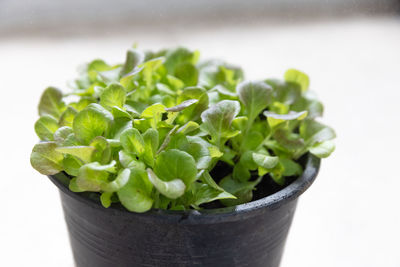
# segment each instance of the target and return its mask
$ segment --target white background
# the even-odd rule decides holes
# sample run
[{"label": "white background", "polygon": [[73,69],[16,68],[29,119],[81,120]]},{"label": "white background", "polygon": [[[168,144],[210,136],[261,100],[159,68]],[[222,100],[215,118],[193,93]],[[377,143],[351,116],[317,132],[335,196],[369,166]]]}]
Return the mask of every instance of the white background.
[{"label": "white background", "polygon": [[352,17],[284,25],[272,25],[264,23],[240,24],[233,27],[218,26],[210,28],[182,29],[171,32],[138,30],[104,34],[95,36],[51,39],[15,37],[1,40],[0,45],[0,163],[2,172],[0,186],[0,259],[4,266],[74,266],[57,190],[49,180],[32,169],[29,162],[30,151],[37,140],[32,126],[38,117],[36,107],[42,90],[50,84],[66,90],[65,81],[74,77],[76,68],[80,63],[101,57],[111,63],[123,62],[126,49],[135,41],[143,48],[157,48],[183,45],[202,51],[202,57],[217,57],[242,66],[249,79],[280,77],[287,68],[295,67],[309,74],[311,78],[311,87],[325,104],[325,114],[322,121],[334,127],[337,132],[337,149],[331,157],[323,161],[321,171],[314,185],[301,197],[284,255],[282,267],[356,267],[400,267],[400,218],[399,197],[400,177],[399,173],[400,87],[400,19],[396,17]]}]

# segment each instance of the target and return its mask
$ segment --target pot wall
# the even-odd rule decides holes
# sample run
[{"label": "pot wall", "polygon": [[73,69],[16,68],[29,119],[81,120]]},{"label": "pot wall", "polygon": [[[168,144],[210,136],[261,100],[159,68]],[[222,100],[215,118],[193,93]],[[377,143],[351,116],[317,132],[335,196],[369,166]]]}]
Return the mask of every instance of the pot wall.
[{"label": "pot wall", "polygon": [[197,211],[193,210],[184,212],[178,211],[151,210],[145,213],[137,213],[129,212],[118,206],[103,208],[99,202],[97,194],[83,193],[73,193],[68,188],[69,177],[62,173],[49,177],[54,184],[59,188],[66,222],[69,231],[71,246],[77,267],[134,266],[158,266],[162,267],[199,266],[222,266],[278,267],[281,259],[286,238],[293,218],[298,198],[315,181],[320,165],[320,160],[309,154],[305,159],[305,170],[301,176],[285,188],[267,197],[234,207]]},{"label": "pot wall", "polygon": [[256,215],[224,222],[193,224],[193,219],[182,217],[174,222],[165,222],[158,219],[150,219],[139,216],[124,216],[124,212],[113,210],[108,210],[87,205],[68,195],[61,192],[61,197],[73,252],[76,265],[88,267],[95,266],[172,266],[231,266],[274,267],[279,266],[285,242],[294,213],[297,201],[296,199],[281,206],[269,209]]}]

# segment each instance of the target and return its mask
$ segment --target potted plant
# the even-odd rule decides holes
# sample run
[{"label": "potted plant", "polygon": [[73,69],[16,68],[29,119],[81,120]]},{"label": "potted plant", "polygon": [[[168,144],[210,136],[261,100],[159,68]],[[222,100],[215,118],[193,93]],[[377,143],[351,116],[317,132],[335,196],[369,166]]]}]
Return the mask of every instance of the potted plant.
[{"label": "potted plant", "polygon": [[59,188],[76,266],[278,266],[299,195],[309,187],[317,175],[321,158],[327,157],[334,149],[335,131],[315,120],[322,115],[323,105],[308,91],[309,77],[296,69],[289,69],[284,75],[284,80],[271,79],[245,82],[240,68],[215,60],[198,62],[199,53],[182,48],[158,51],[143,53],[136,49],[129,49],[124,64],[110,65],[102,60],[94,60],[81,69],[79,78],[71,84],[71,93],[64,93],[53,87],[46,88],[40,100],[39,109],[40,117],[35,124],[35,130],[41,141],[34,146],[31,156],[31,164],[38,172],[48,176]]}]

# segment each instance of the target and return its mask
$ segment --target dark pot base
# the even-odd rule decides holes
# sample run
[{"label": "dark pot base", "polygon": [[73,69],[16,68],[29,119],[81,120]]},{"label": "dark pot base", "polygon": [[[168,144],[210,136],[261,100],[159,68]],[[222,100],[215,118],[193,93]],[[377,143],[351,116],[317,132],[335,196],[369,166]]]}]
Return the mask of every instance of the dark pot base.
[{"label": "dark pot base", "polygon": [[74,257],[77,266],[91,267],[112,266],[175,266],[228,266],[275,267],[279,266],[285,242],[294,214],[298,197],[302,193],[309,187],[316,177],[319,168],[320,160],[309,154],[303,175],[282,190],[272,195],[249,203],[228,208],[197,211],[178,212],[158,210],[153,210],[143,214],[131,213],[119,208],[103,208],[99,202],[90,199],[84,195],[71,192],[61,181],[65,178],[60,174],[49,177],[59,188]]}]

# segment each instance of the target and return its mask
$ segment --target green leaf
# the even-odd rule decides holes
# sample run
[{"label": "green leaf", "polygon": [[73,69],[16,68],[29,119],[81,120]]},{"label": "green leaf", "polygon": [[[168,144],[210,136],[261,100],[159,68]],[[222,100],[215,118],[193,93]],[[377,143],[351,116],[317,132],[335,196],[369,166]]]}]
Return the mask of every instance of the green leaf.
[{"label": "green leaf", "polygon": [[139,75],[143,70],[145,68],[141,67],[135,67],[132,71],[126,74],[121,78],[119,82],[123,86],[131,93],[133,93],[134,89],[136,89],[138,85],[137,81],[136,80],[138,79]]},{"label": "green leaf", "polygon": [[199,176],[203,182],[207,184],[211,187],[219,191],[224,191],[224,189],[217,184],[211,176],[207,170],[202,170]]},{"label": "green leaf", "polygon": [[197,61],[198,57],[198,53],[196,52],[192,52],[185,48],[181,47],[175,49],[169,50],[165,56],[166,59],[164,64],[169,74],[173,74],[180,65],[187,63],[195,64]]},{"label": "green leaf", "polygon": [[222,85],[217,85],[210,90],[214,90],[223,95],[225,95],[231,97],[236,97],[237,95],[235,91],[231,91],[224,86]]},{"label": "green leaf", "polygon": [[223,199],[235,199],[237,198],[233,195],[223,190],[223,191],[218,190],[212,187],[207,184],[198,184],[197,182],[198,185],[195,192],[193,204],[197,206],[201,205],[202,204],[211,202],[216,200]]},{"label": "green leaf", "polygon": [[136,49],[129,49],[127,52],[125,62],[121,71],[121,76],[123,76],[129,73],[136,67],[141,64],[144,60],[144,53]]},{"label": "green leaf", "polygon": [[275,115],[286,114],[290,112],[290,107],[283,103],[274,101],[272,104],[269,108],[272,114],[271,115],[271,116]]},{"label": "green leaf", "polygon": [[175,199],[183,195],[185,191],[186,187],[182,180],[180,179],[173,179],[168,181],[164,181],[158,178],[156,174],[150,169],[147,169],[147,171],[148,177],[150,181],[157,189],[160,193],[167,197],[171,199]]},{"label": "green leaf", "polygon": [[198,102],[186,108],[182,111],[181,112],[181,117],[180,119],[182,123],[185,123],[190,120],[196,120],[201,117],[200,116],[202,112],[208,108],[209,102],[209,98],[207,92],[204,88],[200,87],[186,87],[179,96],[178,99],[178,103],[181,103],[187,101],[187,100],[196,99],[198,100]]},{"label": "green leaf", "polygon": [[153,78],[154,78],[154,74],[157,69],[161,66],[165,59],[162,57],[158,58],[155,58],[143,63],[142,66],[143,66],[142,75],[143,73],[143,78],[146,83],[147,88],[150,88],[155,82]]},{"label": "green leaf", "polygon": [[172,96],[176,95],[176,92],[172,90],[171,89],[169,86],[163,83],[158,83],[157,82],[156,87],[159,92],[167,94]]},{"label": "green leaf", "polygon": [[55,117],[55,118],[59,118],[65,108],[65,104],[62,100],[63,95],[61,91],[56,88],[52,87],[48,87],[43,93],[41,97],[38,109],[39,109],[39,116],[48,115]]},{"label": "green leaf", "polygon": [[272,97],[272,88],[267,84],[263,82],[254,82],[247,81],[240,83],[237,87],[237,92],[241,102],[243,103],[246,109],[250,123],[252,123],[257,116],[262,111],[271,103]]},{"label": "green leaf", "polygon": [[64,126],[57,129],[54,134],[54,142],[55,140],[57,144],[63,144],[66,139],[67,139],[69,135],[73,133],[72,128],[71,128],[67,126]]},{"label": "green leaf", "polygon": [[254,150],[259,146],[261,145],[264,139],[263,135],[260,132],[256,131],[251,131],[244,137],[243,142],[243,147],[247,149],[248,150]]},{"label": "green leaf", "polygon": [[154,116],[158,116],[161,114],[166,112],[166,108],[164,105],[157,103],[158,104],[154,104],[148,107],[141,113],[141,117],[144,118],[153,118]]},{"label": "green leaf", "polygon": [[250,150],[246,150],[241,156],[240,159],[240,163],[244,165],[248,170],[255,170],[259,167],[258,166],[254,161],[253,158],[253,154],[254,152]]},{"label": "green leaf", "polygon": [[78,112],[77,110],[70,106],[68,106],[65,111],[61,114],[61,116],[59,120],[59,125],[62,126],[67,126],[72,127],[73,125],[73,121],[75,117]]},{"label": "green leaf", "polygon": [[284,158],[280,158],[280,162],[282,165],[284,170],[282,174],[284,176],[297,176],[302,174],[303,170],[301,166],[301,165],[290,159]]},{"label": "green leaf", "polygon": [[176,106],[169,108],[164,109],[169,112],[177,112],[181,111],[190,106],[198,102],[198,100],[196,99],[192,99],[184,101],[183,102]]},{"label": "green leaf", "polygon": [[168,147],[169,144],[173,135],[176,133],[178,125],[175,125],[167,134],[164,139],[163,142],[159,148],[157,152],[157,154],[159,153]]},{"label": "green leaf", "polygon": [[106,135],[109,128],[109,125],[112,120],[112,114],[97,104],[90,104],[88,107],[78,113],[75,118],[73,122],[73,128],[75,136],[82,144],[89,144],[95,137],[100,136]]},{"label": "green leaf", "polygon": [[187,146],[183,149],[192,156],[195,160],[197,169],[207,169],[211,164],[212,158],[210,154],[210,152],[207,146],[203,145],[202,143],[190,142],[189,142]]},{"label": "green leaf", "polygon": [[124,150],[120,150],[118,156],[119,156],[119,160],[121,164],[124,168],[136,169],[145,170],[146,166],[142,161],[138,161],[135,155]]},{"label": "green leaf", "polygon": [[159,121],[160,123],[162,114],[166,112],[166,107],[162,104],[156,103],[158,104],[154,104],[146,108],[141,114],[141,118],[150,119],[150,122],[153,128],[156,128]]},{"label": "green leaf", "polygon": [[234,166],[232,176],[233,174],[233,178],[239,181],[246,181],[250,179],[251,178],[251,174],[249,170],[244,164],[244,163],[239,161],[239,163],[236,163]]},{"label": "green leaf", "polygon": [[141,213],[150,210],[152,206],[154,201],[150,196],[152,186],[148,179],[145,171],[141,170],[132,170],[131,173],[130,178],[127,184],[117,192],[118,197],[124,207],[130,211],[135,212]]},{"label": "green leaf", "polygon": [[89,105],[96,102],[94,98],[90,97],[83,97],[76,103],[72,103],[71,102],[70,107],[74,108],[77,112],[81,111]]},{"label": "green leaf", "polygon": [[320,158],[325,158],[329,156],[335,149],[335,144],[331,141],[322,141],[324,142],[317,143],[310,148],[309,151],[314,155]]},{"label": "green leaf", "polygon": [[307,115],[307,111],[295,112],[291,111],[287,114],[277,114],[272,112],[266,111],[262,114],[264,114],[264,116],[269,117],[276,119],[283,120],[281,121],[292,120],[300,120],[304,119]]},{"label": "green leaf", "polygon": [[111,69],[111,68],[106,62],[101,59],[96,59],[92,61],[87,65],[87,70],[88,72],[93,71],[106,71]]},{"label": "green leaf", "polygon": [[115,192],[117,191],[126,185],[129,180],[131,171],[129,170],[131,169],[126,168],[121,171],[115,179],[108,183],[103,184],[101,185],[101,189],[106,192]]},{"label": "green leaf", "polygon": [[46,141],[50,141],[54,140],[53,136],[59,127],[58,122],[54,117],[48,115],[44,115],[37,120],[34,126],[36,134],[40,139],[41,140]]},{"label": "green leaf", "polygon": [[319,143],[330,140],[336,137],[336,135],[333,129],[323,124],[313,120],[304,120],[300,126],[300,135],[305,141],[307,145],[308,146],[312,146],[316,144],[317,143]]},{"label": "green leaf", "polygon": [[219,158],[225,154],[221,152],[218,148],[219,147],[213,146],[209,146],[208,149],[210,153],[210,156],[213,158]]},{"label": "green leaf", "polygon": [[126,151],[133,153],[139,156],[141,156],[145,151],[145,143],[143,137],[140,133],[136,128],[132,128],[124,130],[120,137],[120,140],[123,147]]},{"label": "green leaf", "polygon": [[71,179],[69,185],[69,189],[73,192],[78,192],[76,193],[83,192],[86,191],[81,189],[81,187],[80,189],[76,182],[77,178],[75,177]]},{"label": "green leaf", "polygon": [[63,160],[62,163],[63,168],[66,173],[72,176],[77,176],[79,172],[80,167],[83,165],[82,161],[71,155],[67,154],[68,155],[65,155]]},{"label": "green leaf", "polygon": [[177,179],[182,180],[187,187],[196,180],[197,171],[196,167],[196,163],[193,157],[189,154],[185,152],[175,149],[171,149],[166,151],[161,152],[157,158],[155,165],[154,171],[158,177],[164,181],[171,181]]},{"label": "green leaf", "polygon": [[111,159],[111,147],[107,139],[101,136],[99,136],[94,138],[90,144],[91,147],[95,148],[95,149],[92,154],[91,160],[99,162],[100,164],[104,164],[108,163]]},{"label": "green leaf", "polygon": [[199,73],[197,69],[193,64],[189,63],[183,63],[178,65],[175,69],[175,71],[174,76],[175,76],[184,82],[186,86],[193,86],[197,85],[198,81]]},{"label": "green leaf", "polygon": [[237,130],[244,131],[246,128],[246,126],[248,122],[248,118],[244,116],[242,116],[235,118],[232,122],[232,124],[233,128]]},{"label": "green leaf", "polygon": [[253,153],[252,156],[255,163],[259,166],[265,169],[271,169],[275,167],[278,163],[279,162],[279,158],[274,156],[270,156],[259,153]]},{"label": "green leaf", "polygon": [[95,150],[95,148],[90,146],[69,146],[65,147],[57,147],[55,150],[60,153],[67,154],[74,156],[80,159],[84,162],[87,163],[91,162],[92,155]]},{"label": "green leaf", "polygon": [[274,137],[278,144],[287,150],[294,152],[298,150],[302,149],[305,147],[305,143],[303,139],[298,134],[292,133],[290,131],[283,129],[277,129],[273,136],[275,136]]},{"label": "green leaf", "polygon": [[228,199],[221,201],[224,205],[229,206],[237,205],[251,201],[253,196],[252,192],[257,184],[261,181],[262,177],[259,177],[257,180],[253,181],[238,181],[234,179],[233,180],[231,176],[227,176],[221,180],[219,185],[225,190],[230,193],[236,196],[238,198],[236,199]]},{"label": "green leaf", "polygon": [[177,130],[177,133],[181,133],[185,135],[194,131],[198,129],[199,128],[199,124],[193,121],[190,121],[188,122]]},{"label": "green leaf", "polygon": [[60,145],[65,146],[78,146],[82,144],[76,139],[76,138],[74,133],[72,133],[68,135],[65,139]]},{"label": "green leaf", "polygon": [[58,145],[54,142],[42,142],[35,145],[30,156],[30,160],[32,167],[42,174],[47,175],[53,175],[58,173],[63,170],[62,165],[63,155],[55,150]]},{"label": "green leaf", "polygon": [[106,71],[98,72],[98,77],[101,79],[98,79],[104,83],[104,84],[108,85],[119,82],[121,69],[123,69],[119,66],[114,66],[113,69]]},{"label": "green leaf", "polygon": [[171,75],[167,75],[167,77],[166,75],[168,83],[174,90],[178,90],[183,88],[184,86],[184,82],[179,79]]},{"label": "green leaf", "polygon": [[120,139],[121,135],[126,129],[130,129],[134,127],[133,126],[132,120],[125,118],[116,118],[112,126],[112,130],[110,132],[109,136],[116,140]]},{"label": "green leaf", "polygon": [[102,186],[105,186],[108,182],[109,177],[111,173],[115,173],[115,168],[116,162],[112,161],[111,163],[106,165],[102,165],[97,162],[89,163],[82,166],[79,170],[76,181],[77,186],[81,189],[87,191],[99,192],[102,188]]},{"label": "green leaf", "polygon": [[265,111],[264,111],[263,115],[267,117],[268,122],[271,127],[273,127],[285,121],[296,120],[302,120],[307,117],[308,112],[306,111],[297,112],[291,111],[287,114],[277,114],[273,112]]},{"label": "green leaf", "polygon": [[100,197],[101,204],[106,208],[110,207],[112,203],[112,200],[113,192],[103,192]]},{"label": "green leaf", "polygon": [[217,145],[220,145],[220,141],[221,137],[226,137],[232,134],[231,125],[232,121],[240,111],[240,106],[239,102],[235,101],[228,100],[224,100],[212,106],[201,114],[204,130],[208,133]]},{"label": "green leaf", "polygon": [[149,166],[153,166],[154,164],[154,160],[158,149],[159,143],[159,136],[158,131],[152,128],[150,128],[143,134],[144,144],[145,142],[144,160]]},{"label": "green leaf", "polygon": [[212,88],[218,85],[222,85],[228,89],[231,90],[235,89],[236,84],[243,79],[243,73],[241,69],[237,67],[232,66],[220,61],[216,60],[211,60],[204,62],[199,66],[200,70],[200,83],[208,88]]},{"label": "green leaf", "polygon": [[125,118],[130,120],[132,119],[132,115],[128,112],[124,110],[123,109],[116,106],[114,106],[111,108],[111,112],[113,116],[115,119],[120,118]]},{"label": "green leaf", "polygon": [[290,69],[285,72],[284,77],[285,81],[289,83],[294,83],[298,84],[303,92],[307,91],[309,86],[309,76],[304,73],[298,70],[294,69]]},{"label": "green leaf", "polygon": [[283,164],[279,162],[270,172],[270,175],[273,180],[278,184],[282,186],[285,182],[284,174],[285,170]]},{"label": "green leaf", "polygon": [[[290,83],[286,83],[286,82],[275,79],[267,79],[265,82],[274,88],[274,96],[275,100],[284,104],[289,105],[296,103],[301,99],[302,92],[300,87],[298,84]],[[299,110],[305,110],[303,109],[305,108],[301,109]]]},{"label": "green leaf", "polygon": [[126,93],[125,89],[121,85],[116,83],[113,83],[103,90],[100,96],[100,104],[105,107],[110,109],[115,106],[121,109],[124,105],[126,100]]}]

